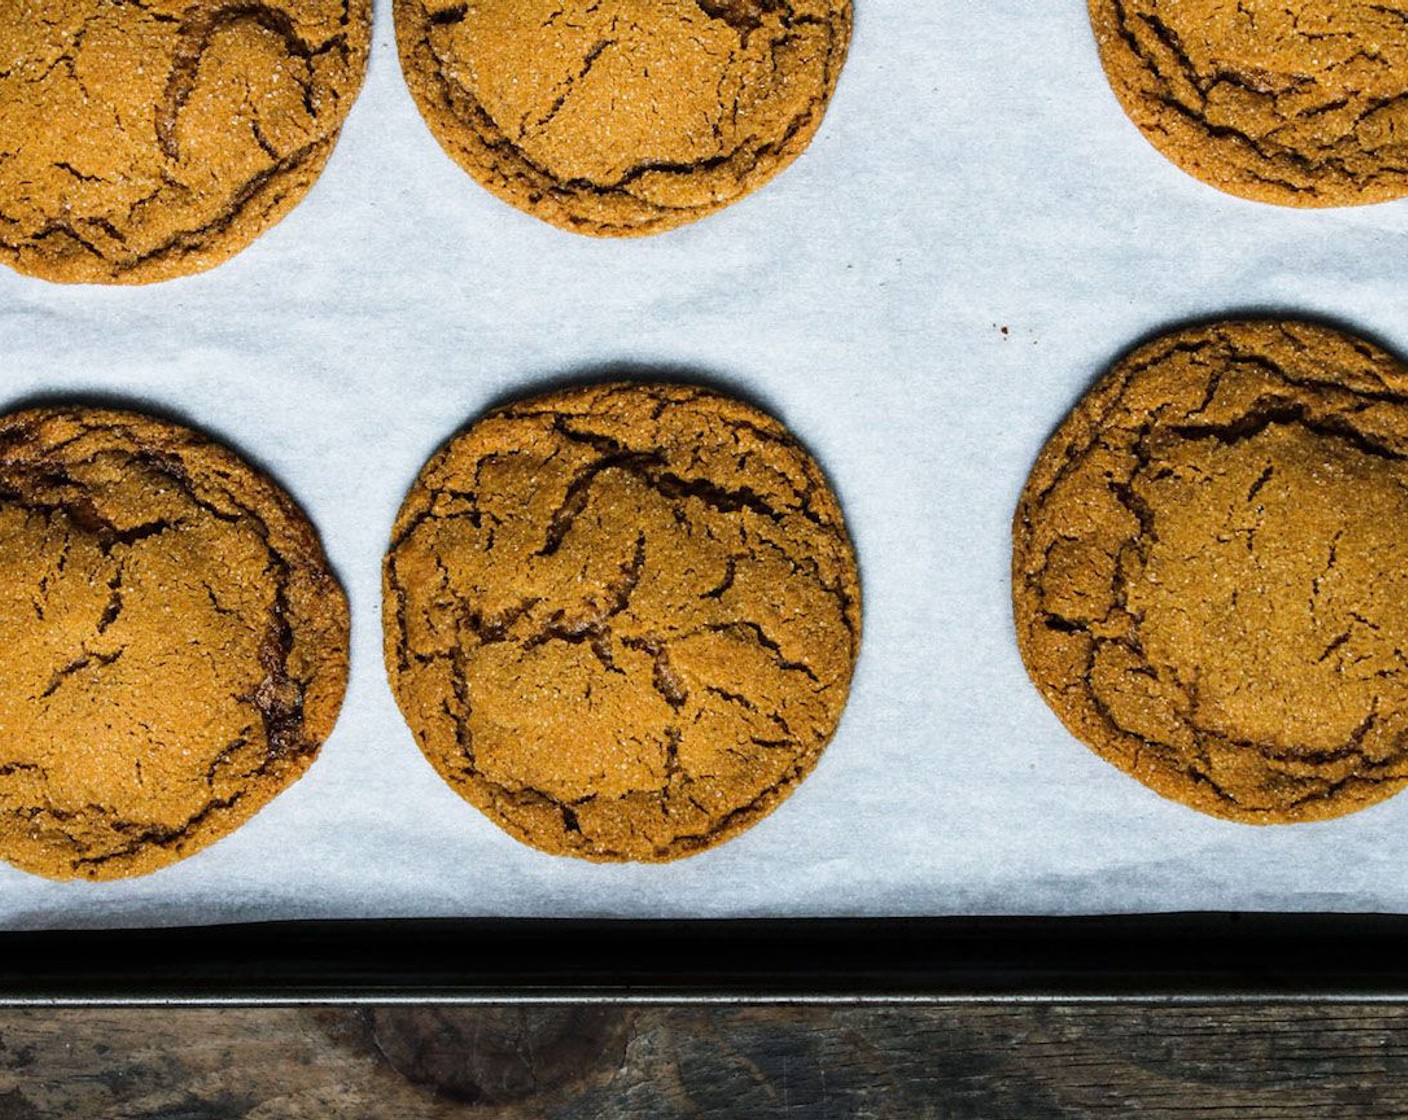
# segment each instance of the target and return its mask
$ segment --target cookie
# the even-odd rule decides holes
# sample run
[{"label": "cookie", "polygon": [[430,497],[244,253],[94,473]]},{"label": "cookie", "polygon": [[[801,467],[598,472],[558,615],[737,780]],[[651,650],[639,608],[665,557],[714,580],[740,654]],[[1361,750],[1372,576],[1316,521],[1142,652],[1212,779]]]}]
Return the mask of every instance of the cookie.
[{"label": "cookie", "polygon": [[843,65],[852,26],[849,0],[394,0],[394,18],[403,71],[419,109],[439,143],[465,171],[500,198],[565,230],[600,236],[643,235],[676,227],[720,209],[762,185],[803,151],[818,127]]},{"label": "cookie", "polygon": [[26,274],[61,282],[146,283],[206,270],[242,250],[295,206],[319,176],[362,80],[369,46],[371,0],[292,0],[233,5],[201,0],[151,0],[141,3],[77,0],[43,6],[0,0],[0,259]]},{"label": "cookie", "polygon": [[384,568],[385,659],[397,701],[427,759],[457,792],[517,839],[545,851],[600,861],[666,861],[698,852],[734,836],[774,809],[812,769],[843,712],[860,637],[860,593],[855,560],[840,510],[817,465],[777,421],[748,405],[697,387],[619,383],[569,389],[493,411],[438,452],[424,468],[399,513]]},{"label": "cookie", "polygon": [[1033,681],[1069,730],[1099,754],[1165,796],[1217,817],[1263,825],[1344,815],[1391,796],[1408,783],[1408,421],[1408,369],[1374,345],[1324,327],[1294,322],[1230,322],[1173,332],[1126,356],[1086,395],[1041,452],[1021,498],[1014,522],[1013,593],[1018,643]]},{"label": "cookie", "polygon": [[1182,170],[1223,191],[1255,200],[1291,206],[1337,206],[1384,201],[1408,193],[1408,19],[1392,6],[1367,0],[1264,0],[1236,4],[1215,0],[1088,0],[1103,67],[1121,104],[1149,141]]},{"label": "cookie", "polygon": [[348,607],[310,525],[285,494],[230,452],[186,428],[138,414],[97,409],[45,408],[0,417],[0,859],[53,879],[112,879],[150,872],[184,858],[234,830],[305,771],[334,724],[347,678]]}]

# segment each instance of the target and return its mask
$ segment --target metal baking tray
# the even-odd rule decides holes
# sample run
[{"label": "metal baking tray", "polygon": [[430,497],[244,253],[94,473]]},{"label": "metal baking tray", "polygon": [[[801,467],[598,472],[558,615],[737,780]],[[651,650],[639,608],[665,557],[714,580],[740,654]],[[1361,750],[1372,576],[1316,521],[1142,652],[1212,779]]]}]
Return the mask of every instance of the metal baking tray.
[{"label": "metal baking tray", "polygon": [[366,1003],[680,1003],[1129,1002],[1194,1003],[1403,1000],[1408,997],[1408,922],[1400,916],[1196,913],[1121,917],[730,921],[435,920],[263,923],[179,929],[7,933],[0,937],[0,1006]]},{"label": "metal baking tray", "polygon": [[[1277,831],[1226,825],[1161,801],[1074,743],[1028,685],[1011,635],[1007,582],[1010,513],[1038,447],[1093,377],[1141,337],[1184,320],[1253,313],[1325,318],[1408,355],[1408,203],[1306,213],[1235,200],[1187,179],[1148,146],[1120,112],[1100,70],[1083,0],[1015,0],[979,5],[857,0],[856,38],[832,108],[810,151],[763,191],[691,228],[628,244],[573,238],[507,208],[476,187],[436,148],[410,102],[396,64],[388,3],[378,2],[372,68],[336,151],[307,200],[245,253],[203,276],[137,290],[65,289],[0,273],[4,404],[82,396],[159,411],[200,425],[270,471],[309,511],[354,602],[353,672],[344,719],[308,775],[228,840],[151,879],[94,888],[3,879],[0,1002],[11,1004],[449,1000],[1278,999],[1406,995],[1408,794],[1341,821]],[[400,496],[437,443],[487,406],[555,384],[610,375],[699,380],[748,397],[786,421],[832,477],[860,552],[866,603],[864,647],[846,720],[818,769],[776,814],[736,841],[668,869],[584,867],[521,849],[460,803],[425,765],[393,707],[380,662],[379,561]]]}]

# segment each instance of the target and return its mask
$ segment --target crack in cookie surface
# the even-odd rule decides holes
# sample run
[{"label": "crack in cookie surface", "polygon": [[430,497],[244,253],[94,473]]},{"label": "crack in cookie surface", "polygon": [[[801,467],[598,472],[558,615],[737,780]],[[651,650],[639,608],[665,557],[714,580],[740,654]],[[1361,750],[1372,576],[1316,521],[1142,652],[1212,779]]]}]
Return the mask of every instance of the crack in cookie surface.
[{"label": "crack in cookie surface", "polygon": [[1408,374],[1383,350],[1337,331],[1302,323],[1233,322],[1181,331],[1148,344],[1121,361],[1081,401],[1043,449],[1026,486],[1014,522],[1013,595],[1019,645],[1034,682],[1069,729],[1097,752],[1164,795],[1215,815],[1258,824],[1338,816],[1390,796],[1408,783]]},{"label": "crack in cookie surface", "polygon": [[427,758],[452,787],[514,836],[544,850],[598,860],[668,861],[734,836],[776,806],[813,767],[844,709],[860,635],[860,593],[855,561],[839,508],[816,464],[778,422],[748,406],[705,390],[679,386],[616,384],[571,390],[495,410],[429,461],[400,512],[384,568],[387,666],[398,701]]},{"label": "crack in cookie surface", "polygon": [[307,521],[286,496],[233,455],[188,429],[135,414],[95,409],[38,409],[0,417],[0,649],[0,858],[53,878],[114,878],[152,871],[184,857],[230,832],[305,771],[332,727],[346,683],[347,605]]},{"label": "crack in cookie surface", "polygon": [[695,220],[756,189],[799,155],[816,131],[836,84],[850,40],[851,0],[503,0],[447,5],[438,0],[395,0],[396,33],[406,80],[427,123],[445,151],[481,184],[515,206],[577,233],[616,236],[647,234]]},{"label": "crack in cookie surface", "polygon": [[319,175],[362,80],[370,37],[370,0],[312,0],[276,3],[155,0],[141,4],[75,0],[37,20],[25,5],[0,2],[0,259],[24,272],[63,282],[144,283],[210,268],[239,251],[296,205]]},{"label": "crack in cookie surface", "polygon": [[1190,174],[1231,193],[1283,205],[1320,206],[1376,202],[1408,194],[1408,8],[1369,0],[1240,0],[1090,0],[1090,11],[1103,62],[1113,88],[1130,117],[1160,151]]}]

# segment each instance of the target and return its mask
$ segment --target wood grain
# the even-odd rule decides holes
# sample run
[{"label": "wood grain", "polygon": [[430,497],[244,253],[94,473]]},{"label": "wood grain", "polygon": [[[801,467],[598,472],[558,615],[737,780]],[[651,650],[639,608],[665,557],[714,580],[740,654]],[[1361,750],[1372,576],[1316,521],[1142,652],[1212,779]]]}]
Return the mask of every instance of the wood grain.
[{"label": "wood grain", "polygon": [[1408,1007],[1354,1004],[1172,1007],[1058,1004],[1041,1006],[691,1007],[594,1010],[562,1008],[297,1008],[0,1010],[0,1120],[300,1120],[326,1117],[406,1120],[646,1117],[656,1120],[803,1118],[807,1120],[1063,1120],[1094,1117],[1262,1118],[1408,1116]]}]

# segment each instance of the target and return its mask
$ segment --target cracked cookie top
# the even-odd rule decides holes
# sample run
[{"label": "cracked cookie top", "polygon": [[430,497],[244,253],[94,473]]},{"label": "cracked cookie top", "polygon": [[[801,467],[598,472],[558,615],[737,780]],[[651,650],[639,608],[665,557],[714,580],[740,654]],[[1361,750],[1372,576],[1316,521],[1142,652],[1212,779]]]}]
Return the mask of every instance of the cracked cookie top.
[{"label": "cracked cookie top", "polygon": [[842,715],[860,639],[860,593],[855,560],[839,508],[818,466],[776,420],[741,402],[694,387],[619,383],[567,390],[495,410],[448,444],[427,463],[400,512],[384,567],[386,658],[396,698],[426,757],[453,788],[513,836],[543,850],[595,860],[667,861],[727,840],[772,810],[810,772]]},{"label": "cracked cookie top", "polygon": [[77,0],[37,5],[27,0],[0,0],[0,259],[24,273],[62,282],[145,283],[205,270],[240,251],[295,206],[320,173],[363,78],[370,36],[370,0],[282,0],[272,3],[219,3],[214,0]]},{"label": "cracked cookie top", "polygon": [[1335,206],[1377,202],[1408,194],[1408,5],[1366,0],[1089,0],[1090,13],[1107,77],[1124,108],[1151,143],[1184,171],[1223,191],[1261,201],[1293,206]]},{"label": "cracked cookie top", "polygon": [[1033,681],[1069,729],[1098,753],[1163,795],[1219,817],[1261,825],[1335,817],[1389,797],[1408,783],[1408,372],[1381,349],[1337,331],[1304,323],[1232,322],[1175,332],[1140,348],[1120,362],[1087,394],[1042,450],[1022,496],[1014,522],[1014,608],[1019,646]]},{"label": "cracked cookie top", "polygon": [[802,152],[818,127],[844,61],[852,25],[849,0],[394,0],[396,32],[406,81],[439,144],[471,175],[501,199],[565,229],[601,237],[651,234],[698,219],[758,188]]},{"label": "cracked cookie top", "polygon": [[309,524],[287,496],[233,454],[184,427],[136,414],[103,410],[55,408],[16,412],[0,421],[0,858],[48,878],[112,879],[150,872],[183,858],[231,832],[304,772],[332,729],[347,677],[348,607]]}]

